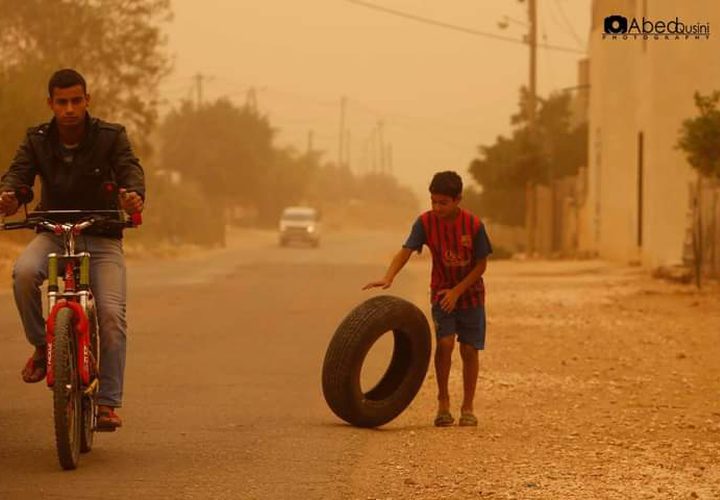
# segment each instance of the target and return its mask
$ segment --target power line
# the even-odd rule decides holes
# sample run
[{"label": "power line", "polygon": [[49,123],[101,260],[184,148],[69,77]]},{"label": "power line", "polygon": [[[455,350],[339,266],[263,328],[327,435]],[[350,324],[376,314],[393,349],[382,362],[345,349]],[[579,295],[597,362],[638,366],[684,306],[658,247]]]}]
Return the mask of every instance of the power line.
[{"label": "power line", "polygon": [[[448,23],[385,7],[381,6],[361,0],[343,0],[347,2],[363,6],[367,8],[379,11],[415,21],[469,34],[475,36],[484,37],[517,44],[528,45],[528,41],[514,38],[455,25]],[[536,46],[549,50],[553,50],[574,53],[586,54],[585,52],[574,48],[551,45],[543,43]]]},{"label": "power line", "polygon": [[[549,79],[549,83],[548,88],[555,88],[555,76],[553,64],[552,57],[547,57],[546,69],[548,69]],[[543,40],[547,40],[546,19],[547,12],[541,11],[540,22]]]},{"label": "power line", "polygon": [[[467,144],[462,144],[453,139],[447,139],[440,137],[443,133],[448,133],[451,129],[466,130],[463,127],[436,117],[430,117],[416,116],[393,112],[383,112],[359,100],[348,97],[346,101],[347,111],[351,109],[360,110],[375,118],[375,122],[383,120],[386,126],[402,129],[409,133],[434,131],[430,141],[454,150],[467,148]],[[267,86],[255,87],[241,83],[235,79],[223,76],[210,76],[198,73],[192,79],[189,83],[184,100],[192,102],[198,93],[197,80],[199,75],[204,81],[214,80],[227,83],[230,87],[229,91],[220,94],[224,97],[247,96],[249,88],[291,98],[296,101],[320,107],[337,109],[338,105],[337,101],[331,101],[282,88]],[[303,129],[306,137],[307,126],[317,125],[317,120],[304,117],[297,119],[290,119],[286,116],[275,125],[283,131]],[[313,143],[320,141],[327,143],[329,151],[333,135],[313,130]],[[344,144],[342,149],[337,148],[347,154],[347,148]],[[346,135],[342,140],[347,145],[348,139]],[[208,97],[203,94],[202,99]],[[336,141],[338,136],[334,135]]]},{"label": "power line", "polygon": [[570,22],[562,6],[558,0],[554,0],[554,2],[569,31],[572,36],[577,42],[579,46],[584,47],[585,45],[584,41],[581,39]]}]

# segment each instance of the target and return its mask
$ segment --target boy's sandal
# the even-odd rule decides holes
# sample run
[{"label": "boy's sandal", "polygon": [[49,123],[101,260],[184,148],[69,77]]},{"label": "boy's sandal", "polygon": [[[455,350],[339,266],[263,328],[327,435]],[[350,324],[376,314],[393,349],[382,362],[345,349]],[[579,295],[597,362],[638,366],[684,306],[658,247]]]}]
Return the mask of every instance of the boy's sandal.
[{"label": "boy's sandal", "polygon": [[459,420],[459,426],[478,426],[478,420],[476,416],[472,413],[468,412],[463,412]]},{"label": "boy's sandal", "polygon": [[435,417],[434,424],[437,427],[445,427],[454,425],[455,420],[451,413],[447,411],[442,411],[437,413],[437,416]]},{"label": "boy's sandal", "polygon": [[47,360],[46,356],[38,356],[35,352],[27,361],[21,372],[23,381],[27,383],[36,383],[41,381],[45,378],[47,370]]}]

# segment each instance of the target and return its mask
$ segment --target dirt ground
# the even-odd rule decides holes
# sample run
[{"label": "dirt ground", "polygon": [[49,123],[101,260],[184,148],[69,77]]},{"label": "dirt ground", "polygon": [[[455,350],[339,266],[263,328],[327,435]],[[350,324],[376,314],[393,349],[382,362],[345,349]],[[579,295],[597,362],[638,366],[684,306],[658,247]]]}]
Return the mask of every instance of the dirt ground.
[{"label": "dirt ground", "polygon": [[[0,293],[0,395],[0,498],[59,498],[83,492],[79,497],[238,498],[438,499],[493,498],[539,499],[720,498],[720,288],[712,284],[703,290],[651,279],[646,271],[595,261],[491,261],[487,274],[488,342],[482,357],[476,406],[479,428],[434,428],[435,380],[431,369],[420,393],[405,413],[379,430],[356,429],[339,421],[326,406],[320,390],[320,371],[325,348],[336,326],[352,307],[372,295],[359,290],[362,284],[380,276],[405,235],[389,232],[351,232],[328,234],[320,249],[278,247],[273,233],[244,231],[234,233],[229,248],[167,260],[130,259],[130,331],[124,428],[114,435],[101,435],[93,452],[83,457],[78,471],[60,473],[54,454],[48,390],[19,383],[17,373],[27,352],[8,290]],[[428,257],[414,257],[389,292],[415,302],[427,312]],[[461,393],[460,364],[457,355],[450,378],[456,417]],[[370,371],[380,372],[385,344],[372,353]]]},{"label": "dirt ground", "polygon": [[[404,429],[388,434],[389,443],[367,455],[352,479],[368,494],[367,498],[541,498],[545,499],[720,498],[720,291],[715,284],[700,292],[690,287],[650,279],[641,269],[616,267],[600,262],[504,262],[491,263],[487,278],[488,343],[482,356],[477,409],[481,420],[478,428],[435,429],[428,426],[434,406],[434,377],[431,372],[418,399],[401,418]],[[451,375],[451,391],[461,398],[459,359]],[[367,471],[378,471],[376,464],[383,464],[381,476],[371,478]]]}]

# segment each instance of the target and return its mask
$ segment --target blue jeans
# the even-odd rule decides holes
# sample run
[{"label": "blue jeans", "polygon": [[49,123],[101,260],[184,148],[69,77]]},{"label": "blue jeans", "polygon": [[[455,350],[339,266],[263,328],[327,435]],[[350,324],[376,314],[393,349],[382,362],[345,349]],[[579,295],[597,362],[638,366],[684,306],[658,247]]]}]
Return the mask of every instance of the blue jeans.
[{"label": "blue jeans", "polygon": [[[119,407],[122,403],[123,383],[126,353],[126,272],[121,240],[102,237],[81,235],[76,240],[76,252],[88,251],[91,255],[90,281],[98,316],[100,342],[100,380],[97,404]],[[63,253],[62,238],[48,232],[44,232],[37,235],[18,257],[13,270],[13,288],[15,300],[28,341],[35,346],[45,346],[45,321],[43,316],[40,286],[48,277],[48,253]]]}]

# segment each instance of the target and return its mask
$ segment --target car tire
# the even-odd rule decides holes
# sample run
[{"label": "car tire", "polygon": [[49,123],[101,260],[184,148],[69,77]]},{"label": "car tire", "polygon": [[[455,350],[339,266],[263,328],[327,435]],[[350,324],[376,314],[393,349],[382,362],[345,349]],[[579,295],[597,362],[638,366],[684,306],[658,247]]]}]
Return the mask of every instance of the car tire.
[{"label": "car tire", "polygon": [[[351,311],[338,327],[327,349],[322,372],[322,385],[324,397],[333,412],[344,421],[359,427],[375,427],[388,423],[402,413],[412,401],[422,385],[428,368],[431,352],[431,336],[429,324],[421,310],[408,301],[392,296],[377,296],[364,302]],[[385,332],[392,332],[394,339],[393,353],[388,368],[376,386],[363,394],[359,378],[362,366],[371,347]]]}]

